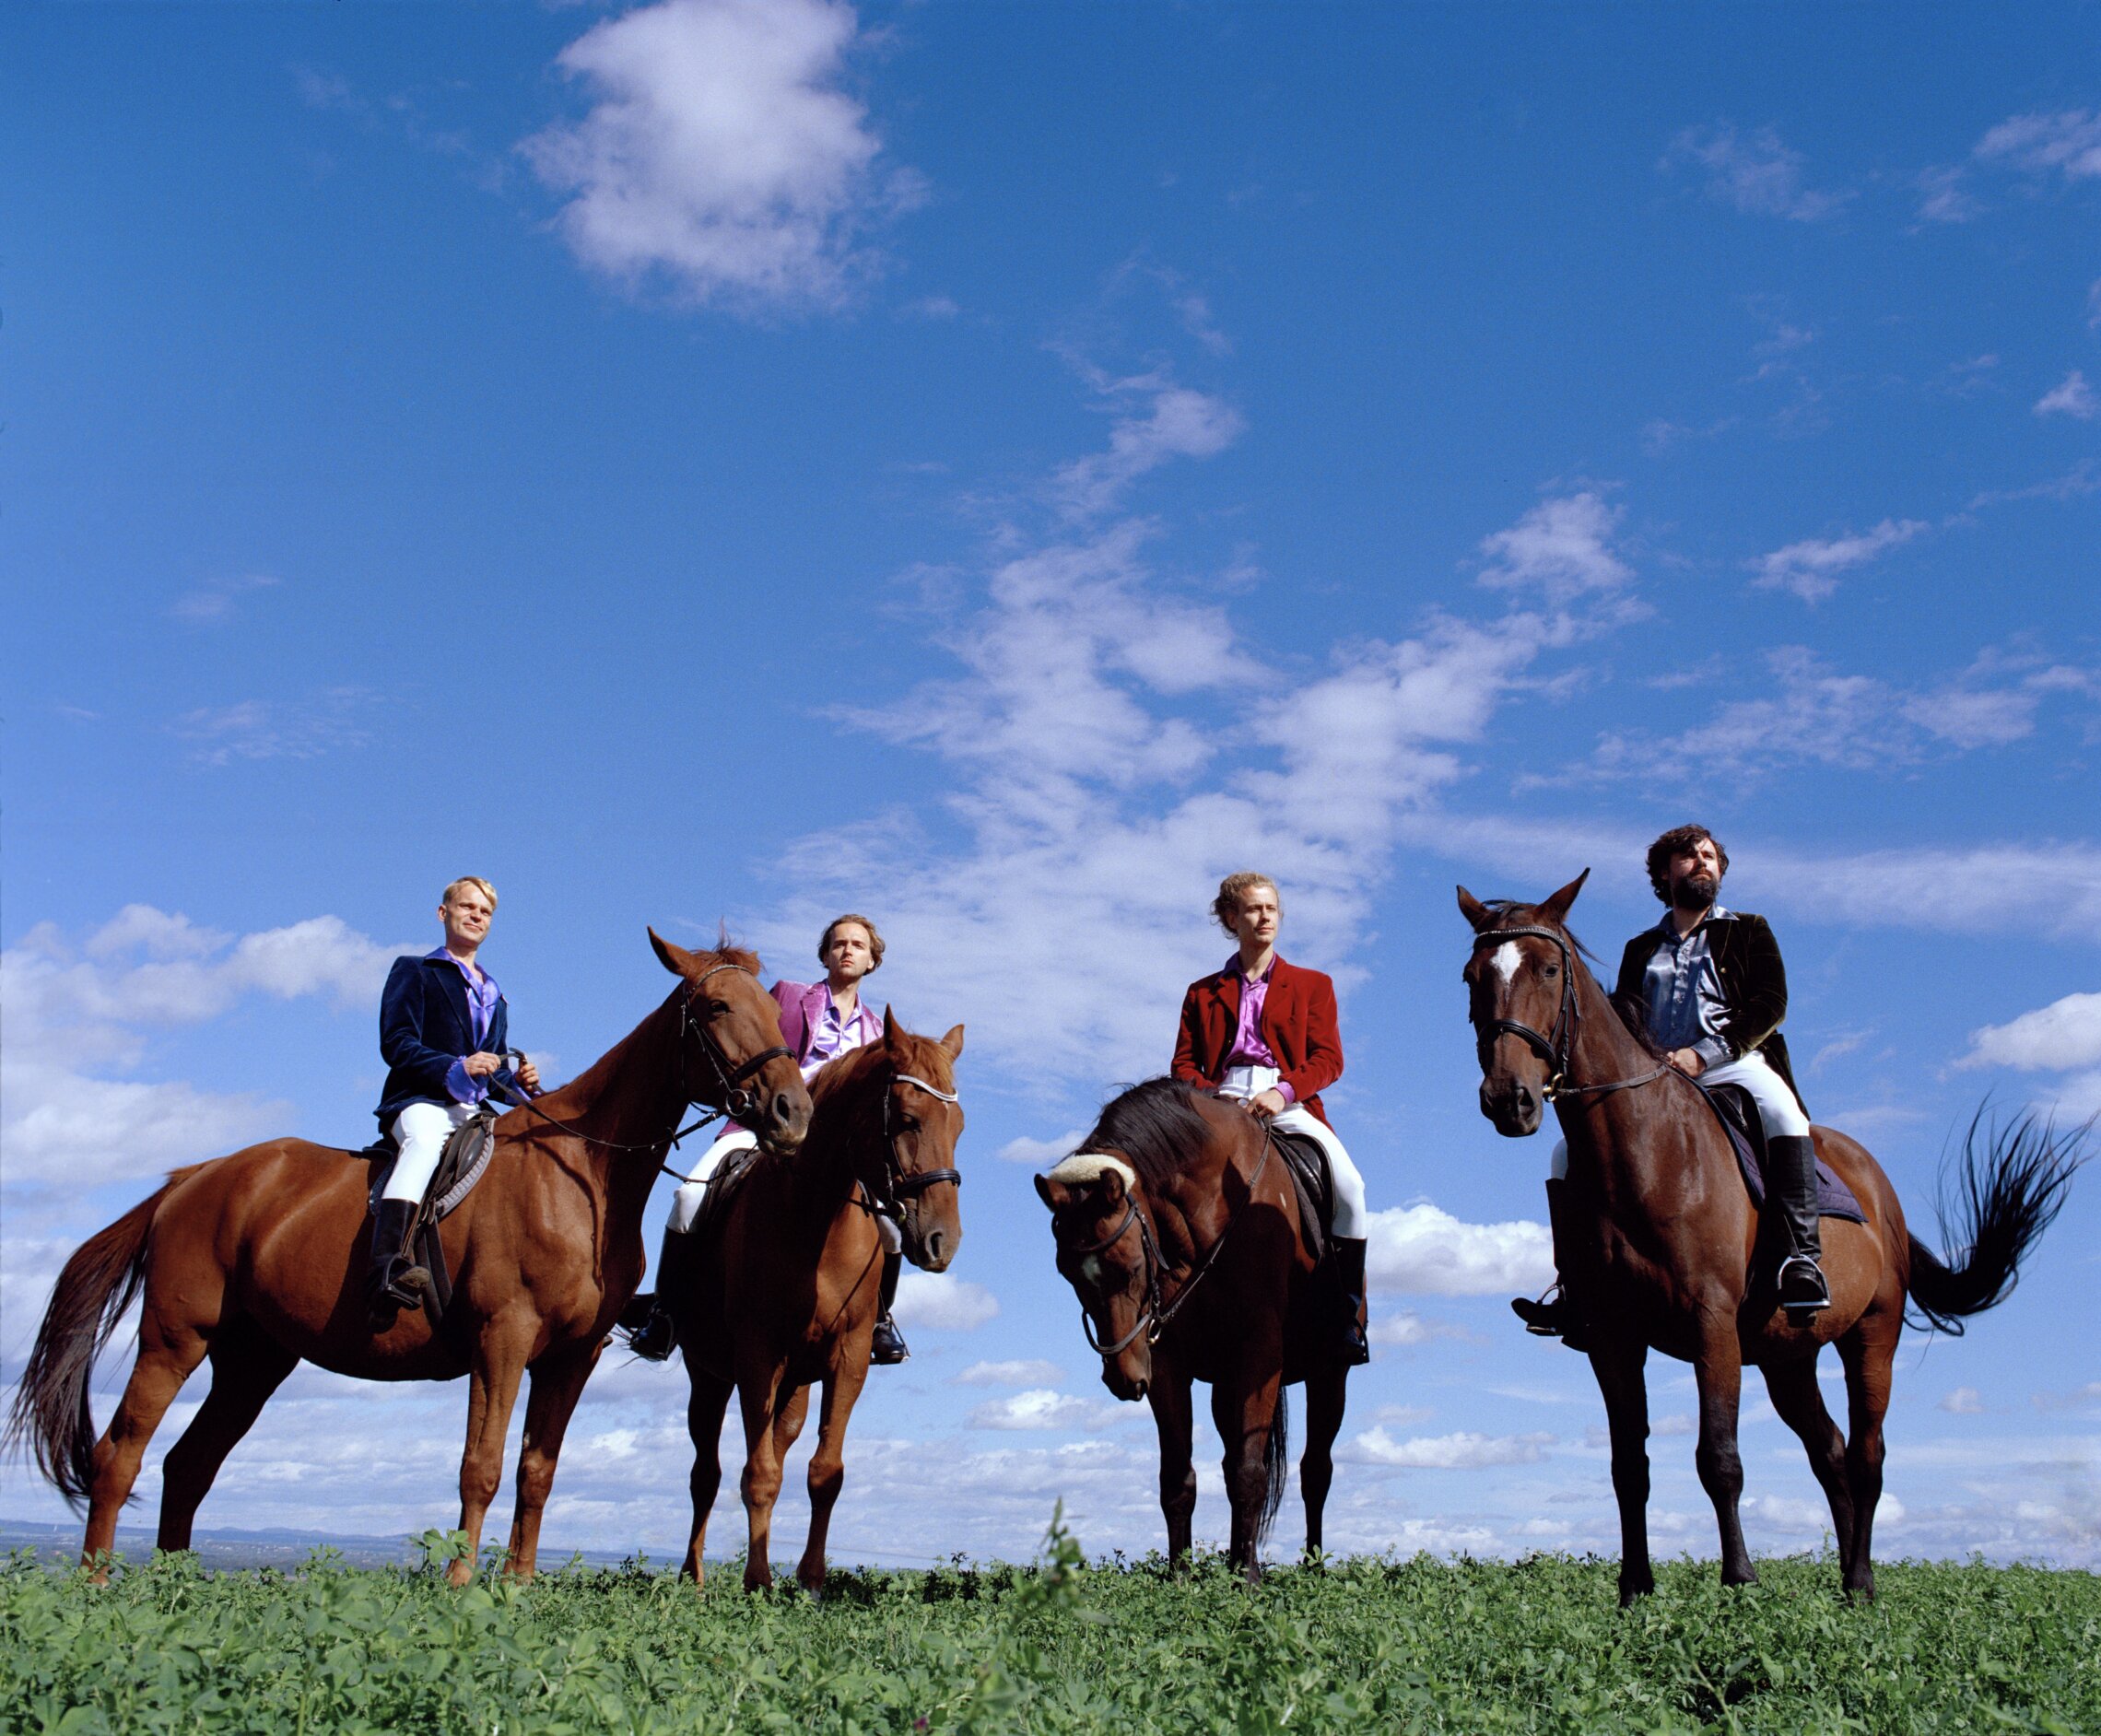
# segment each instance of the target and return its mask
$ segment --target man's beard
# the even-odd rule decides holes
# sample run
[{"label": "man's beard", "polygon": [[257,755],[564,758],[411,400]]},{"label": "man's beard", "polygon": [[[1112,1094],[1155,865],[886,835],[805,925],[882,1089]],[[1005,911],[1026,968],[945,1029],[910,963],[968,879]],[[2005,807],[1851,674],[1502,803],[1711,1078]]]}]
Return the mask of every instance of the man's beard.
[{"label": "man's beard", "polygon": [[1719,877],[1698,873],[1679,879],[1673,883],[1672,890],[1673,906],[1678,909],[1694,912],[1705,909],[1714,902],[1719,891]]}]

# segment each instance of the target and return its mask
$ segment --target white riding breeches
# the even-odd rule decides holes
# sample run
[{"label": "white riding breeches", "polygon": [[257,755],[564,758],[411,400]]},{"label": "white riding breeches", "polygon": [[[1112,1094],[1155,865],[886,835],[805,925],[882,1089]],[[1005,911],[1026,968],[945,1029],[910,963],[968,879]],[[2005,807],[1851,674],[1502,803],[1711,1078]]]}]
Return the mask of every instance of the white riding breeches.
[{"label": "white riding breeches", "polygon": [[473,1117],[482,1106],[475,1104],[451,1104],[426,1099],[406,1104],[395,1117],[391,1132],[399,1152],[381,1195],[384,1200],[419,1203],[432,1178],[451,1133]]},{"label": "white riding breeches", "polygon": [[[1368,1234],[1364,1179],[1336,1133],[1314,1114],[1294,1103],[1271,1119],[1271,1125],[1285,1132],[1307,1134],[1318,1142],[1328,1156],[1333,1182],[1334,1206],[1330,1232],[1340,1239],[1361,1240]],[[1224,1098],[1249,1099],[1277,1085],[1280,1075],[1274,1066],[1236,1066],[1228,1068],[1216,1094]]]},{"label": "white riding breeches", "polygon": [[[675,1191],[673,1205],[667,1226],[669,1232],[683,1235],[690,1232],[701,1208],[710,1180],[726,1155],[734,1151],[753,1149],[758,1144],[756,1132],[741,1128],[734,1128],[714,1142],[689,1170],[687,1180]],[[892,1220],[879,1215],[876,1220],[878,1234],[886,1253],[898,1253],[902,1247],[901,1232]]]},{"label": "white riding breeches", "polygon": [[[1755,1050],[1740,1058],[1708,1069],[1699,1075],[1699,1083],[1708,1087],[1732,1084],[1753,1096],[1766,1138],[1810,1137],[1811,1123],[1784,1079]],[[1556,1179],[1567,1177],[1567,1151],[1566,1140],[1556,1144],[1550,1161],[1550,1176]]]}]

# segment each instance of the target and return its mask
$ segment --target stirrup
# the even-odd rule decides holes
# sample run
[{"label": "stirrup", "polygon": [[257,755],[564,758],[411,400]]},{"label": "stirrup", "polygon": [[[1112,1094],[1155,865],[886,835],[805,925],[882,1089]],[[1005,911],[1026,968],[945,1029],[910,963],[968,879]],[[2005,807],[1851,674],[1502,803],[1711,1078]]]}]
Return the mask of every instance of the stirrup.
[{"label": "stirrup", "polygon": [[898,1366],[910,1359],[910,1351],[890,1315],[886,1313],[878,1317],[872,1332],[870,1358],[872,1366]]},{"label": "stirrup", "polygon": [[1818,1261],[1806,1254],[1794,1254],[1783,1261],[1778,1270],[1777,1283],[1781,1305],[1790,1312],[1812,1313],[1832,1307],[1826,1278]]},{"label": "stirrup", "polygon": [[624,1315],[619,1326],[625,1331],[628,1347],[640,1358],[655,1363],[667,1361],[677,1345],[676,1323],[670,1310],[652,1298],[649,1312],[637,1323],[631,1323]]},{"label": "stirrup", "polygon": [[1562,1285],[1557,1283],[1552,1285],[1536,1299],[1512,1298],[1509,1306],[1523,1323],[1529,1334],[1545,1337],[1560,1337],[1564,1333],[1567,1312],[1566,1295]]}]

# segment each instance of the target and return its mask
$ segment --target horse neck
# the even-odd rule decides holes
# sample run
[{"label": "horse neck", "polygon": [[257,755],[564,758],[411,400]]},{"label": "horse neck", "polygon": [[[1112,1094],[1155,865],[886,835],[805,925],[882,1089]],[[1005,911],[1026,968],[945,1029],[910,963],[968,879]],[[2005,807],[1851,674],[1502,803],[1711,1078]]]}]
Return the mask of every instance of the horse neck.
[{"label": "horse neck", "polygon": [[849,1063],[852,1070],[833,1080],[820,1080],[804,1144],[793,1160],[798,1216],[814,1231],[827,1226],[850,1196],[862,1171],[856,1160],[866,1156],[870,1144],[882,1139],[879,1096],[888,1090],[889,1069],[867,1062]]},{"label": "horse neck", "polygon": [[1206,1120],[1212,1134],[1198,1152],[1191,1155],[1166,1187],[1147,1190],[1156,1204],[1156,1228],[1186,1244],[1186,1256],[1198,1259],[1222,1234],[1239,1206],[1227,1200],[1224,1183],[1227,1171],[1234,1168],[1246,1143],[1242,1127],[1252,1131],[1258,1124],[1241,1111],[1234,1110],[1236,1120],[1223,1125]]},{"label": "horse neck", "polygon": [[579,1077],[538,1101],[547,1114],[586,1136],[585,1167],[603,1191],[624,1199],[630,1194],[645,1201],[686,1104],[676,1050],[680,1037],[675,1003],[669,998]]},{"label": "horse neck", "polygon": [[[1578,1092],[1558,1097],[1555,1108],[1572,1157],[1588,1156],[1607,1195],[1638,1198],[1682,1187],[1696,1154],[1687,1148],[1692,1138],[1681,1111],[1689,1100],[1685,1086],[1667,1073],[1651,1084],[1607,1092]],[[1569,1053],[1569,1076],[1579,1085],[1601,1085],[1640,1078],[1666,1064],[1632,1033],[1590,969],[1576,968],[1578,1030]]]}]

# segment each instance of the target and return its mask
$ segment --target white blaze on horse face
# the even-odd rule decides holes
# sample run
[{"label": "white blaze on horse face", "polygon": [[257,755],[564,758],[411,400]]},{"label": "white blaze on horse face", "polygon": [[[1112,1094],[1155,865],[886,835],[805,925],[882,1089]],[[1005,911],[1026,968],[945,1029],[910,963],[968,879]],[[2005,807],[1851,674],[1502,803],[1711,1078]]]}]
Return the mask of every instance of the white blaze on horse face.
[{"label": "white blaze on horse face", "polygon": [[1513,980],[1521,960],[1520,948],[1515,941],[1505,941],[1490,956],[1490,963],[1506,986]]}]

